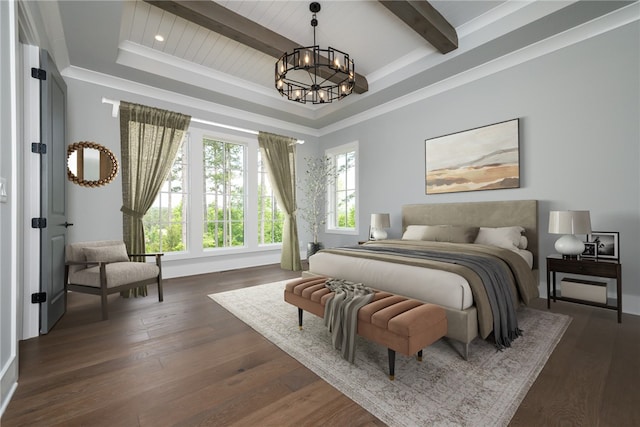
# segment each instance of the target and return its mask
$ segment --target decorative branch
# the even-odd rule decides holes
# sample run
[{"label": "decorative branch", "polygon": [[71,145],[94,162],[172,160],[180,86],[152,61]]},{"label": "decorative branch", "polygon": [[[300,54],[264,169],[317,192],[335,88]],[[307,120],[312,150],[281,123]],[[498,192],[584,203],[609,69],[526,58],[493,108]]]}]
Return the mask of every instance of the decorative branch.
[{"label": "decorative branch", "polygon": [[318,240],[319,229],[321,225],[325,224],[328,213],[326,209],[326,202],[327,188],[335,183],[336,175],[336,169],[330,157],[322,158],[305,158],[307,166],[301,185],[299,187],[301,192],[304,196],[304,205],[297,207],[301,217],[306,223],[308,230],[313,236],[313,242],[317,244]]}]

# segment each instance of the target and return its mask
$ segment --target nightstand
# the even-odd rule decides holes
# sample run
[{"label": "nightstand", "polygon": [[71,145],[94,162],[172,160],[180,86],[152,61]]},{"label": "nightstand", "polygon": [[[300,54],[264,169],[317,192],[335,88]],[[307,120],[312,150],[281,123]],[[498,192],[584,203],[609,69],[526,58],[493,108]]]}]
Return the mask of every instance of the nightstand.
[{"label": "nightstand", "polygon": [[[589,305],[608,309],[617,310],[618,323],[621,323],[622,311],[622,293],[621,270],[621,264],[618,260],[584,258],[580,259],[565,259],[560,255],[552,255],[547,257],[547,295],[548,309],[550,309],[552,298],[554,302],[558,300]],[[609,278],[616,279],[616,293],[615,298],[607,298],[607,303],[602,303],[561,296],[560,292],[556,290],[556,272],[575,274],[605,278]]]}]

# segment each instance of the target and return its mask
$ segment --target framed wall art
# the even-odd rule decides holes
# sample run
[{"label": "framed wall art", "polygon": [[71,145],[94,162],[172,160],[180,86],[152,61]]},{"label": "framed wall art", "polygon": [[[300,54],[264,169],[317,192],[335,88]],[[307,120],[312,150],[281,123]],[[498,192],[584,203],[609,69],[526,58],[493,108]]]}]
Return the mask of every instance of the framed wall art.
[{"label": "framed wall art", "polygon": [[520,188],[519,165],[519,119],[511,120],[447,135],[425,140],[426,194],[434,194],[499,189]]},{"label": "framed wall art", "polygon": [[619,232],[614,232],[592,231],[592,233],[587,236],[587,241],[595,244],[596,254],[596,258],[611,259],[619,259]]}]

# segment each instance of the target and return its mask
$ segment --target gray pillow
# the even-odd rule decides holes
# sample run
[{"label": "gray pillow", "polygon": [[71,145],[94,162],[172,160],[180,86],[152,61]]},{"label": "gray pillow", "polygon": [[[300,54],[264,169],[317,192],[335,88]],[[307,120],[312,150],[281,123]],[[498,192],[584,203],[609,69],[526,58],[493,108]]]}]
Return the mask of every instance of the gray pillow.
[{"label": "gray pillow", "polygon": [[480,227],[443,225],[435,225],[433,226],[427,226],[423,235],[423,240],[442,242],[459,243],[474,243]]},{"label": "gray pillow", "polygon": [[127,253],[125,244],[123,244],[106,246],[88,247],[83,248],[83,249],[87,262],[126,262],[130,260]]},{"label": "gray pillow", "polygon": [[472,243],[474,242],[479,231],[479,227],[465,226],[449,226],[449,242],[456,243]]}]

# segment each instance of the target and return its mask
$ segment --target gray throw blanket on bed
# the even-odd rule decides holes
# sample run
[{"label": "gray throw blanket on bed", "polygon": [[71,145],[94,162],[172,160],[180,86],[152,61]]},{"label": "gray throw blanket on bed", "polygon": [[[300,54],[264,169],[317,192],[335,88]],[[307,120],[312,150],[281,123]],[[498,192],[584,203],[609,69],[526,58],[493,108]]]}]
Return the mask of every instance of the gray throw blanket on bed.
[{"label": "gray throw blanket on bed", "polygon": [[480,278],[486,290],[493,317],[493,329],[495,344],[498,349],[503,349],[510,346],[512,341],[523,334],[518,326],[513,293],[508,283],[511,281],[509,267],[499,259],[489,256],[425,250],[418,250],[369,246],[365,247],[357,246],[343,249],[359,251],[370,251],[432,260],[441,262],[454,263],[467,267],[476,273]]},{"label": "gray throw blanket on bed", "polygon": [[334,292],[334,296],[329,299],[325,305],[324,323],[332,335],[332,343],[335,349],[341,349],[343,358],[353,363],[355,356],[355,339],[357,331],[357,315],[360,308],[370,302],[374,296],[374,291],[360,283],[355,283],[338,279],[328,279],[325,284],[327,288]]}]

